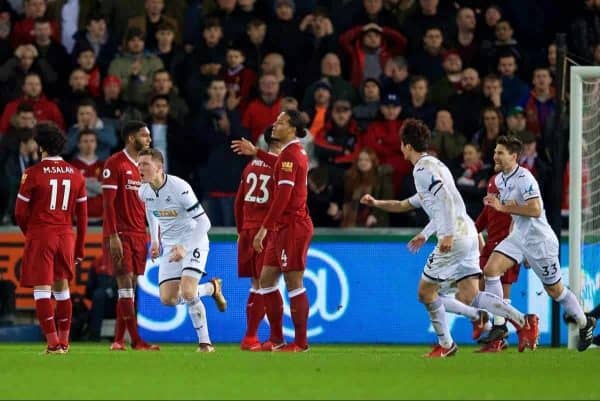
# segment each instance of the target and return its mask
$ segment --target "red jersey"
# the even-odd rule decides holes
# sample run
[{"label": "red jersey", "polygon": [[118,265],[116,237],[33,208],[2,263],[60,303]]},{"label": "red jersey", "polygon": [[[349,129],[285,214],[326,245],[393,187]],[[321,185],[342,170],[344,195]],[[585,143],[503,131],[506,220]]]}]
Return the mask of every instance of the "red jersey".
[{"label": "red jersey", "polygon": [[[498,243],[508,236],[512,219],[511,214],[500,212],[489,206],[485,206],[475,222],[478,232],[482,232],[483,230],[487,230],[487,240],[481,255],[490,255]],[[487,191],[490,194],[498,194],[499,192],[495,184],[495,180],[496,174],[489,179]]]},{"label": "red jersey", "polygon": [[102,185],[104,201],[103,216],[103,236],[107,237],[116,233],[146,233],[145,214],[144,205],[138,195],[138,189],[141,185],[141,178],[137,164],[125,150],[114,154],[105,161],[102,180]]},{"label": "red jersey", "polygon": [[79,171],[60,157],[46,157],[39,163],[25,170],[17,197],[19,202],[24,202],[27,206],[23,208],[24,204],[16,205],[20,215],[18,222],[24,233],[29,236],[38,233],[45,234],[72,231],[76,203],[86,202],[86,195],[85,180]]},{"label": "red jersey", "polygon": [[273,197],[274,187],[272,176],[273,169],[261,159],[253,159],[245,168],[242,174],[235,201],[235,212],[236,224],[238,232],[242,230],[258,228],[260,227],[268,211]]},{"label": "red jersey", "polygon": [[97,159],[91,162],[89,162],[81,158],[77,157],[70,161],[70,163],[81,172],[85,179],[88,192],[87,196],[88,202],[88,213],[89,221],[99,221],[102,219],[103,211],[103,205],[102,190],[101,186],[103,166],[104,162]]},{"label": "red jersey", "polygon": [[285,145],[275,163],[273,169],[273,180],[275,188],[272,204],[268,212],[263,221],[262,226],[270,230],[290,223],[294,221],[305,220],[310,220],[307,204],[307,179],[309,162],[306,152],[298,139],[296,139]]}]

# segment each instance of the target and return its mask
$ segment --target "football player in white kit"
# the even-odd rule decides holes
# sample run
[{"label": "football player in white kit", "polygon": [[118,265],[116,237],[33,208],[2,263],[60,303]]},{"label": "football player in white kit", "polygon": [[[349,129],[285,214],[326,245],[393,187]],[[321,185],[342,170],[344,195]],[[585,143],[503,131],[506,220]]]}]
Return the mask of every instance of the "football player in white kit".
[{"label": "football player in white kit", "polygon": [[215,278],[204,284],[198,284],[202,276],[206,274],[205,267],[209,250],[208,232],[211,227],[210,221],[196,197],[190,185],[179,177],[166,174],[163,169],[164,163],[163,155],[159,150],[151,148],[140,152],[138,162],[143,184],[139,189],[139,196],[144,203],[151,234],[151,259],[159,258],[159,290],[161,302],[166,305],[174,306],[182,304],[188,304],[188,312],[198,336],[198,352],[213,352],[214,348],[209,338],[205,307],[201,300],[202,296],[212,296],[220,311],[225,311],[227,304],[221,290],[221,279]]},{"label": "football player in white kit", "polygon": [[[457,347],[451,336],[445,317],[445,311],[477,318],[479,309],[484,309],[496,315],[502,316],[514,322],[518,328],[519,344],[525,343],[530,338],[536,335],[529,322],[538,318],[534,315],[524,315],[496,295],[479,291],[478,284],[480,278],[478,235],[474,223],[468,215],[463,201],[455,185],[453,177],[447,167],[436,158],[427,154],[430,132],[423,122],[412,119],[406,119],[401,130],[401,149],[405,158],[414,165],[413,173],[417,194],[405,200],[378,200],[367,194],[361,199],[362,203],[383,209],[390,212],[404,212],[421,207],[426,211],[430,220],[426,227],[409,242],[408,247],[414,252],[418,251],[430,235],[436,234],[438,244],[428,258],[419,283],[418,296],[428,311],[432,325],[438,337],[439,343],[425,357],[435,358],[452,356],[456,353]],[[455,283],[457,288],[456,298],[439,295],[440,286],[449,282]]]},{"label": "football player in white kit", "polygon": [[584,351],[591,345],[596,324],[596,319],[585,314],[575,295],[562,284],[559,257],[559,241],[547,221],[538,183],[529,170],[519,166],[517,161],[522,149],[522,142],[516,137],[500,136],[497,141],[494,156],[496,171],[500,171],[495,180],[500,196],[487,195],[484,199],[484,203],[499,211],[512,214],[513,223],[512,232],[495,247],[485,267],[485,290],[502,297],[503,292],[499,277],[515,263],[520,263],[525,259],[542,282],[548,295],[563,306],[566,314],[573,317],[579,328],[579,340],[577,345],[578,351]]}]

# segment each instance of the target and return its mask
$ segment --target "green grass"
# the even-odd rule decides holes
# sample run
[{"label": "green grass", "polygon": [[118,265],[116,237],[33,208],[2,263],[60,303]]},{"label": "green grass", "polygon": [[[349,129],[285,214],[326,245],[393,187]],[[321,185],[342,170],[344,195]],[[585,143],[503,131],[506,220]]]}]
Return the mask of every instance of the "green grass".
[{"label": "green grass", "polygon": [[236,345],[217,345],[217,352],[212,354],[197,354],[193,345],[163,344],[161,352],[108,352],[108,344],[86,344],[74,343],[68,355],[42,355],[43,344],[0,344],[0,398],[5,399],[441,399],[599,399],[598,370],[600,366],[600,349],[591,349],[583,353],[561,349],[541,348],[536,351],[519,354],[514,346],[501,354],[477,354],[474,347],[461,346],[455,358],[427,360],[420,356],[430,348],[423,346],[315,345],[308,353],[294,354],[241,352]]}]

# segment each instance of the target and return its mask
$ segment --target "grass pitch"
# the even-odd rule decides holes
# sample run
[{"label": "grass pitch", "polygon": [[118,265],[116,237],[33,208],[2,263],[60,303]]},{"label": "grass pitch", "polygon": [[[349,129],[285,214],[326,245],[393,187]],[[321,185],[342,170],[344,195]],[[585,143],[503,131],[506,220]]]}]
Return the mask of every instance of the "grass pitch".
[{"label": "grass pitch", "polygon": [[195,353],[194,345],[161,344],[161,352],[108,352],[108,343],[96,344],[73,343],[69,355],[42,355],[43,344],[0,344],[0,399],[307,399],[599,399],[598,370],[600,366],[600,349],[591,349],[583,353],[561,349],[541,348],[534,352],[517,353],[515,345],[501,354],[477,354],[474,347],[461,346],[455,358],[427,360],[420,356],[430,349],[426,346],[382,346],[316,345],[306,354],[240,352],[237,345],[217,344],[217,352],[210,354]]}]

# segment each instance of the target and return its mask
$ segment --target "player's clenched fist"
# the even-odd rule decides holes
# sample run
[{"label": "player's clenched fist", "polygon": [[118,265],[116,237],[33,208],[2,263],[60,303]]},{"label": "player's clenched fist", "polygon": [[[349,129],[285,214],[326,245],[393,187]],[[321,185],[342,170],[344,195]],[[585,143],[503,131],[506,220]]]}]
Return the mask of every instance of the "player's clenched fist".
[{"label": "player's clenched fist", "polygon": [[160,247],[159,243],[155,242],[152,242],[150,250],[150,254],[152,259],[154,260],[155,259],[160,255]]},{"label": "player's clenched fist", "polygon": [[177,262],[181,260],[185,256],[186,252],[185,248],[180,245],[176,245],[172,247],[171,255],[169,259],[169,262]]},{"label": "player's clenched fist", "polygon": [[360,200],[360,203],[370,206],[376,206],[376,204],[377,200],[371,195],[370,194],[366,194],[362,196]]}]

